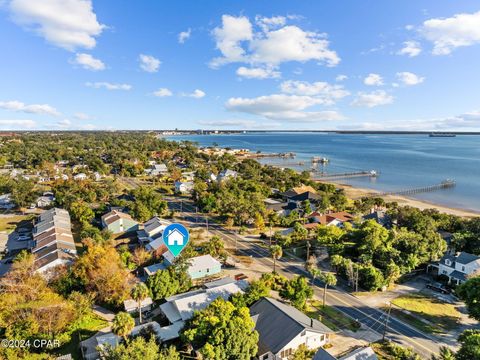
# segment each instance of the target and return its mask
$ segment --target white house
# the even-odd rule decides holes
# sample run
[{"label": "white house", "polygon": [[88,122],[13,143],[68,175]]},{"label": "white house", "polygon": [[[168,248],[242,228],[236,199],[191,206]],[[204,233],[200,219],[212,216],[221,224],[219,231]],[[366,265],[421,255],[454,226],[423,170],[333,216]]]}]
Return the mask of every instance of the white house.
[{"label": "white house", "polygon": [[293,307],[271,298],[266,297],[261,299],[251,306],[250,311],[251,316],[255,324],[255,329],[259,334],[258,352],[257,356],[259,360],[279,360],[288,359],[300,345],[304,345],[309,349],[316,349],[326,344],[333,331],[319,321],[310,317]]},{"label": "white house", "polygon": [[7,194],[0,195],[0,209],[10,209],[15,207],[15,205],[12,200],[11,198],[11,194],[9,193]]},{"label": "white house", "polygon": [[145,169],[145,173],[148,175],[153,176],[158,176],[165,175],[168,173],[168,169],[166,165],[164,164],[155,164],[150,167],[151,168]]},{"label": "white house", "polygon": [[165,228],[172,223],[168,220],[164,220],[156,216],[143,223],[143,229],[137,230],[137,236],[140,244],[145,245],[151,243],[161,237]]},{"label": "white house", "polygon": [[37,199],[36,203],[37,207],[42,208],[48,207],[52,205],[55,199],[54,194],[50,192],[44,192],[43,195],[38,198]]},{"label": "white house", "polygon": [[194,187],[194,183],[191,181],[176,181],[175,184],[175,192],[184,193],[182,194],[189,193],[192,191]]},{"label": "white house", "polygon": [[[134,313],[138,311],[138,302],[132,299],[129,299],[124,301],[124,308],[126,312],[130,313]],[[142,311],[147,311],[151,310],[153,303],[153,301],[151,297],[147,297],[141,301],[140,304]]]},{"label": "white house", "polygon": [[79,173],[73,176],[73,178],[74,180],[79,181],[87,179],[87,175],[84,173]]},{"label": "white house", "polygon": [[230,178],[236,178],[238,174],[237,172],[229,169],[227,169],[222,171],[218,174],[217,181],[220,182],[221,182]]},{"label": "white house", "polygon": [[453,282],[458,285],[466,281],[468,276],[480,269],[480,257],[469,253],[461,252],[454,255],[448,254],[444,255],[439,262],[438,267],[438,274],[447,276],[449,278],[449,282]]}]

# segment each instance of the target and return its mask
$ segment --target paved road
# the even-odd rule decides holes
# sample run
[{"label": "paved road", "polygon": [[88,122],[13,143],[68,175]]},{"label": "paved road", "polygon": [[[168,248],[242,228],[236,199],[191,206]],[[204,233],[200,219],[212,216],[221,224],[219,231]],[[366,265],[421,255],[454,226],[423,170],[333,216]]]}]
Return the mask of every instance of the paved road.
[{"label": "paved road", "polygon": [[[327,303],[335,308],[378,334],[383,335],[387,315],[384,311],[368,306],[359,299],[337,287],[329,288],[327,296]],[[440,345],[438,340],[416,329],[392,316],[390,316],[386,333],[387,338],[411,347],[424,358],[430,359],[431,355],[438,352]],[[261,246],[245,239],[215,223],[209,223],[209,232],[218,235],[231,244],[237,247],[238,251],[247,256],[251,257],[253,261],[267,267],[272,267],[273,263],[268,250]],[[195,214],[195,208],[189,201],[180,201],[173,197],[166,197],[170,207],[176,211],[183,210],[181,216],[193,226],[206,226],[205,216]],[[309,275],[304,269],[304,263],[283,258],[277,260],[277,271],[288,278],[296,275]],[[315,283],[315,294],[321,298],[323,294],[323,285],[318,279]]]}]

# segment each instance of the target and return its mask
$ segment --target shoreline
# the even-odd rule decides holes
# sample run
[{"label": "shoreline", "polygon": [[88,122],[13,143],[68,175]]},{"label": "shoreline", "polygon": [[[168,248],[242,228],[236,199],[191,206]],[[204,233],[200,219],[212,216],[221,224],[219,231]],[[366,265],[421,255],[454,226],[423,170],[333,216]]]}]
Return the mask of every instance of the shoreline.
[{"label": "shoreline", "polygon": [[[431,209],[435,209],[440,212],[466,218],[479,217],[480,213],[474,210],[457,208],[438,204],[424,200],[421,200],[401,195],[389,195],[385,196],[380,196],[387,202],[396,202],[402,206],[409,206],[419,208],[420,210]],[[381,192],[377,190],[364,188],[355,187],[351,185],[333,181],[326,182],[334,184],[345,191],[346,196],[351,199],[357,199],[365,196],[381,194]]]}]

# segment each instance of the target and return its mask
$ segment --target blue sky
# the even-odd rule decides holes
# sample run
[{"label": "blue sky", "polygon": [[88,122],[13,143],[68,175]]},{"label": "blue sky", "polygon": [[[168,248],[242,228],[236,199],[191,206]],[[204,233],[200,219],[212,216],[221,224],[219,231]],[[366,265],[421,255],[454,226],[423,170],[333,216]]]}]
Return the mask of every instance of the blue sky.
[{"label": "blue sky", "polygon": [[206,1],[46,0],[0,0],[0,129],[200,129],[277,129],[480,130],[480,4],[470,1],[313,1]]}]

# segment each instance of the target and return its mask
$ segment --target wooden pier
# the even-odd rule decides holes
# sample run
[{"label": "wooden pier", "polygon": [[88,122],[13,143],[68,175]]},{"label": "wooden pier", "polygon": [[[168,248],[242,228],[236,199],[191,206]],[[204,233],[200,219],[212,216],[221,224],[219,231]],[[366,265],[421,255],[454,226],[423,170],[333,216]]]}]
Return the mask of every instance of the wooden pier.
[{"label": "wooden pier", "polygon": [[374,170],[369,170],[371,171],[361,171],[353,172],[339,173],[335,173],[331,174],[314,171],[312,172],[312,176],[315,176],[314,180],[323,181],[340,179],[344,178],[365,177],[376,177],[380,174],[378,172]]},{"label": "wooden pier", "polygon": [[456,186],[456,182],[453,180],[445,180],[438,184],[433,185],[429,186],[415,188],[397,191],[387,192],[382,193],[378,194],[373,194],[371,195],[375,197],[379,196],[398,195],[412,195],[420,193],[428,192],[445,189],[452,188]]}]

